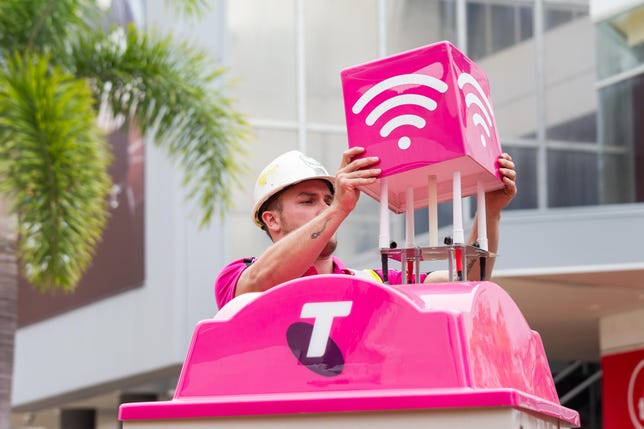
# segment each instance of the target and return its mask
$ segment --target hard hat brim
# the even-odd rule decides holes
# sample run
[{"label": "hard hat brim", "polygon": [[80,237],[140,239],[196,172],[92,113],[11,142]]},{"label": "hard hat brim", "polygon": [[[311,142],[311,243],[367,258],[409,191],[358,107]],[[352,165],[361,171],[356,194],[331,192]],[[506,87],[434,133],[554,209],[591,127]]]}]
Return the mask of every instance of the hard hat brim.
[{"label": "hard hat brim", "polygon": [[326,181],[330,185],[330,189],[334,192],[335,186],[335,177],[331,176],[312,176],[295,181],[291,183],[287,183],[281,186],[275,188],[271,193],[266,195],[255,203],[252,213],[253,213],[253,221],[258,227],[262,228],[264,225],[260,218],[260,212],[264,204],[272,198],[276,196],[282,192],[286,189],[306,181],[319,180]]}]

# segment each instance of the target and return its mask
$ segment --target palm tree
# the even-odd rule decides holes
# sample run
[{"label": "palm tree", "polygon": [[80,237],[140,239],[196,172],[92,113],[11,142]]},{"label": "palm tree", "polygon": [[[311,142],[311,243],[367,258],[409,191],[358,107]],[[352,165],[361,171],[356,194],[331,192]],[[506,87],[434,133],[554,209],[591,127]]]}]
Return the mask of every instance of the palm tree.
[{"label": "palm tree", "polygon": [[[41,290],[73,289],[89,264],[106,222],[107,212],[106,198],[111,186],[108,170],[110,153],[105,134],[96,124],[99,111],[133,124],[160,146],[182,167],[189,194],[202,208],[202,224],[208,223],[215,212],[222,213],[229,204],[229,187],[238,185],[242,167],[238,162],[248,131],[245,121],[224,95],[226,82],[224,71],[198,49],[149,32],[142,32],[134,26],[104,30],[104,14],[93,0],[1,0],[0,5],[0,429],[9,428],[11,382],[16,324],[16,305],[18,272]],[[186,0],[181,3],[184,12],[202,11],[208,0]]]}]

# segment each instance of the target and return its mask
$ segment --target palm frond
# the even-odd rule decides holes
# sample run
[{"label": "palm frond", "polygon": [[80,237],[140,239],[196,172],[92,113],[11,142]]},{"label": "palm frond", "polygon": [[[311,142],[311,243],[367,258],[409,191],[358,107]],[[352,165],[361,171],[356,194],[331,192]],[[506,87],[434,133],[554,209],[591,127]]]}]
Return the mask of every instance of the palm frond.
[{"label": "palm frond", "polygon": [[91,79],[99,98],[108,103],[113,113],[134,119],[137,125],[158,144],[166,148],[173,159],[183,168],[185,181],[190,197],[198,202],[203,211],[201,225],[209,222],[213,213],[217,211],[222,214],[232,201],[233,190],[240,185],[240,179],[245,170],[243,159],[244,149],[241,144],[249,134],[249,128],[243,116],[237,113],[232,101],[222,91],[226,84],[225,71],[201,51],[185,43],[176,44],[169,37],[163,38],[147,35],[130,26],[126,34],[116,31],[108,35],[95,33],[93,37],[82,40],[74,47],[72,57],[76,59],[75,74]]},{"label": "palm frond", "polygon": [[189,18],[198,18],[207,12],[211,10],[212,6],[213,0],[166,0],[166,2],[170,8],[178,12],[179,14]]},{"label": "palm frond", "polygon": [[28,280],[44,289],[52,287],[72,289],[91,260],[93,250],[101,235],[107,217],[106,198],[111,184],[107,171],[110,159],[107,143],[96,127],[93,94],[86,80],[78,79],[51,66],[47,57],[30,56],[24,61],[17,53],[9,61],[6,69],[0,71],[0,163],[1,192],[9,197],[13,212],[19,215],[19,255],[25,263],[24,274]]},{"label": "palm frond", "polygon": [[58,55],[65,52],[68,42],[93,30],[101,20],[95,0],[1,0],[0,5],[0,51],[1,57],[10,58],[13,52],[55,53]]}]

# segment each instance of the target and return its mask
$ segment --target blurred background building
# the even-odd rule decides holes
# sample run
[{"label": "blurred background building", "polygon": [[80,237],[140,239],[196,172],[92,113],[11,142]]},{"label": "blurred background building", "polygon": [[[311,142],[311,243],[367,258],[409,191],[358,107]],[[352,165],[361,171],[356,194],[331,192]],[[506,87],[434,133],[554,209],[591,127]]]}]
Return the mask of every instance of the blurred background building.
[{"label": "blurred background building", "polygon": [[[114,202],[130,200],[142,214],[131,237],[143,243],[131,275],[114,277],[112,287],[51,312],[46,303],[37,308],[21,284],[20,325],[17,337],[13,398],[13,428],[36,429],[118,428],[117,409],[121,402],[171,398],[195,322],[216,313],[212,284],[220,268],[231,259],[260,254],[270,242],[251,222],[252,189],[255,176],[268,161],[286,150],[299,149],[325,163],[333,172],[347,143],[339,73],[343,68],[438,41],[449,40],[484,68],[489,76],[498,128],[503,148],[517,163],[519,193],[501,220],[501,243],[494,280],[513,296],[532,328],[541,333],[562,403],[581,412],[583,428],[644,428],[644,252],[640,243],[644,243],[644,0],[220,0],[201,23],[179,21],[162,0],[116,1],[140,25],[169,30],[202,46],[226,65],[237,82],[233,95],[247,114],[255,132],[247,183],[224,221],[205,230],[197,229],[196,208],[186,204],[180,173],[152,144],[141,150],[140,137],[130,131],[125,151],[129,153],[130,181],[115,191]],[[363,195],[356,211],[342,227],[337,255],[356,268],[375,266],[379,260],[377,250],[378,212],[375,202]],[[427,241],[427,210],[416,211],[417,244]],[[440,225],[448,235],[451,209],[447,203],[440,207]],[[392,239],[404,237],[404,219],[392,217]],[[470,223],[476,203],[465,200]],[[128,240],[122,240],[123,249],[132,249]]]}]

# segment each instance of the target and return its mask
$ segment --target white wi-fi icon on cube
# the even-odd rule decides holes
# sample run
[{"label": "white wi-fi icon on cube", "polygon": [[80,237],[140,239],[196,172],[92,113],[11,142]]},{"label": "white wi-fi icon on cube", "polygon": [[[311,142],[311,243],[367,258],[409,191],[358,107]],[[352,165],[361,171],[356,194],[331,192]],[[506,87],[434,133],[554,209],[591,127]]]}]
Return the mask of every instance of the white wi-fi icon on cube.
[{"label": "white wi-fi icon on cube", "polygon": [[[357,115],[362,112],[369,102],[382,93],[396,87],[406,85],[423,86],[431,88],[441,93],[445,93],[449,86],[443,81],[434,77],[422,74],[404,74],[391,77],[380,82],[373,86],[363,94],[352,107],[352,112]],[[407,105],[414,105],[422,107],[432,112],[439,106],[434,99],[423,95],[412,93],[403,93],[389,98],[380,103],[367,115],[365,122],[367,126],[373,126],[381,116],[392,109]],[[411,113],[402,113],[387,121],[380,129],[380,137],[387,137],[397,128],[408,125],[421,129],[426,126],[426,120],[421,116]],[[411,145],[411,139],[407,136],[401,136],[398,141],[398,147],[402,150],[408,149]]]},{"label": "white wi-fi icon on cube", "polygon": [[[493,112],[491,104],[479,83],[471,74],[463,73],[458,76],[458,85],[465,95],[465,102],[468,114],[471,114],[473,124],[483,130],[480,137],[483,147],[487,147],[487,140],[491,138],[491,132],[490,130],[493,126]],[[474,90],[468,93],[465,89],[466,88]],[[474,104],[478,109],[471,108]]]}]

